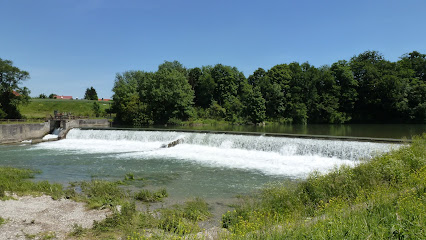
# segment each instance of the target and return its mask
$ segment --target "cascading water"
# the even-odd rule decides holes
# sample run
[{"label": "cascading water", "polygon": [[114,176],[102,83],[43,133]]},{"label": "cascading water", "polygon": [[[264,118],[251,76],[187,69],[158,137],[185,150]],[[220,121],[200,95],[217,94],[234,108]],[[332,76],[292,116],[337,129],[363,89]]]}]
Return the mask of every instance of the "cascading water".
[{"label": "cascading water", "polygon": [[[315,170],[324,172],[343,164],[353,166],[361,159],[369,159],[374,155],[398,148],[399,145],[391,144],[362,142],[303,139],[275,137],[251,136],[220,134],[152,131],[90,130],[72,129],[67,135],[67,139],[53,144],[38,145],[39,148],[50,148],[62,151],[77,151],[87,153],[98,153],[109,154],[117,159],[137,159],[141,160],[152,159],[165,159],[190,162],[212,167],[227,168],[258,172],[269,175],[281,175],[291,177],[303,177]],[[179,139],[183,142],[171,148],[162,148],[164,145]]]},{"label": "cascading water", "polygon": [[54,139],[58,139],[58,137],[60,133],[63,129],[61,128],[55,128],[52,132],[51,134],[48,134],[43,137],[43,140],[48,141],[46,140]]}]

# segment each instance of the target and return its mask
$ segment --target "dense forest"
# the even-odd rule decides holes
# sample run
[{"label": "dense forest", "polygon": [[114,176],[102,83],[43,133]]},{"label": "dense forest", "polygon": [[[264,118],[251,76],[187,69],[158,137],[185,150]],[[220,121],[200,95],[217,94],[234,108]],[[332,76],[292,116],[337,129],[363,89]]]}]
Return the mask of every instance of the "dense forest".
[{"label": "dense forest", "polygon": [[415,51],[404,55],[396,62],[387,61],[378,51],[367,51],[353,57],[349,61],[343,60],[318,68],[307,63],[279,64],[267,70],[260,68],[247,78],[237,68],[220,64],[187,69],[177,61],[161,63],[156,72],[129,71],[116,75],[113,91],[113,110],[117,113],[116,122],[137,126],[152,124],[178,123],[183,120],[213,119],[227,121],[233,123],[260,123],[265,121],[293,123],[426,123],[426,55]]}]

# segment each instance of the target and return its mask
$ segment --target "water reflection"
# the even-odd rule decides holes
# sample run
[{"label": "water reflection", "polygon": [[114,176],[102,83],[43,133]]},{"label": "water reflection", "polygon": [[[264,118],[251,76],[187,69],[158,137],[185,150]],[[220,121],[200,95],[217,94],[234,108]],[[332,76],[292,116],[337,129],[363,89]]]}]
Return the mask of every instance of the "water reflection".
[{"label": "water reflection", "polygon": [[178,129],[208,130],[223,131],[259,132],[272,133],[282,133],[297,134],[318,135],[345,136],[362,137],[385,138],[391,138],[400,139],[405,138],[410,139],[416,135],[420,135],[426,132],[426,124],[340,124],[310,124],[306,125],[296,124],[271,124],[264,126],[229,125],[214,125],[192,126],[155,126],[155,128]]}]

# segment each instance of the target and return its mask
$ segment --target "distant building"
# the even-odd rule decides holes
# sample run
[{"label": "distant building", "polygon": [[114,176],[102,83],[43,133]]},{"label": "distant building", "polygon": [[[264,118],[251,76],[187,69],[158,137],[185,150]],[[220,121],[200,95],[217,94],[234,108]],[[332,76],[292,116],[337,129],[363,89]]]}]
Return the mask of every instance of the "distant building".
[{"label": "distant building", "polygon": [[56,95],[53,97],[57,99],[68,100],[72,100],[73,99],[72,96],[62,96]]},{"label": "distant building", "polygon": [[18,92],[14,91],[13,90],[13,94],[16,96],[20,96],[20,94]]},{"label": "distant building", "polygon": [[98,101],[111,101],[111,99],[107,99],[101,98],[102,99],[98,99]]}]

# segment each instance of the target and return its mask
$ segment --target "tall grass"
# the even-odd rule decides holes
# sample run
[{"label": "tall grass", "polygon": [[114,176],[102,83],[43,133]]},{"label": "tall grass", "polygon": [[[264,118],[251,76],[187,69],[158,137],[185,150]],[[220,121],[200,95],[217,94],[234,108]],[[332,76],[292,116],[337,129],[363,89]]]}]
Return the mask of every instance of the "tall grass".
[{"label": "tall grass", "polygon": [[62,197],[63,193],[63,189],[62,185],[58,184],[51,184],[46,181],[36,182],[30,181],[29,179],[34,177],[35,172],[31,170],[27,169],[19,169],[7,167],[0,167],[0,199],[6,198],[5,191],[13,193],[20,195],[35,195],[46,194],[51,196],[55,199]]},{"label": "tall grass", "polygon": [[252,198],[246,199],[233,211],[223,215],[222,222],[223,227],[227,228],[232,233],[222,237],[235,239],[370,239],[394,238],[399,239],[426,239],[426,133],[421,137],[416,137],[411,145],[381,156],[360,164],[354,168],[342,167],[324,175],[313,173],[304,181],[297,183],[285,183],[270,185]]}]

